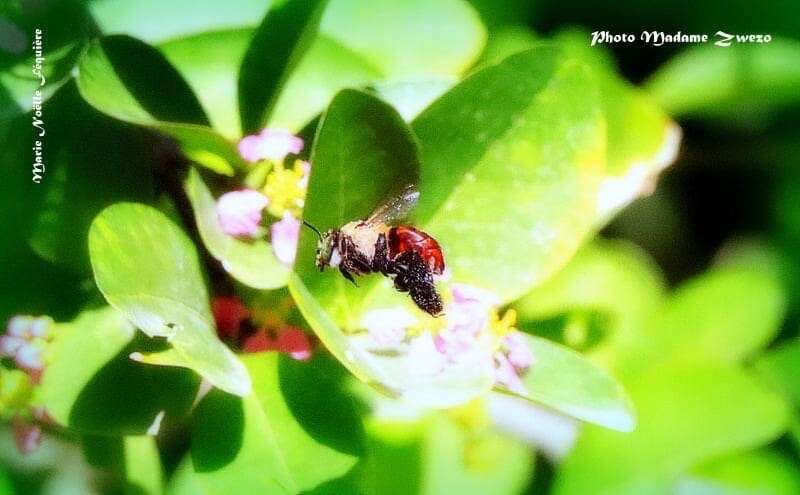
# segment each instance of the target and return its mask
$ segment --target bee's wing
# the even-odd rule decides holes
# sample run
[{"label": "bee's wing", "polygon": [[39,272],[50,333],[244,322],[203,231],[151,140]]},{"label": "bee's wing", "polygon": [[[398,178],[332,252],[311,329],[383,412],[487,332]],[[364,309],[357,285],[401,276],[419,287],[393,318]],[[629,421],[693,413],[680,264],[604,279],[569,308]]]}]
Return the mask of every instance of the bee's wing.
[{"label": "bee's wing", "polygon": [[412,209],[416,206],[419,196],[419,192],[414,185],[408,185],[402,189],[400,194],[392,198],[376,209],[370,217],[365,220],[365,223],[370,225],[383,224],[391,225],[407,216]]}]

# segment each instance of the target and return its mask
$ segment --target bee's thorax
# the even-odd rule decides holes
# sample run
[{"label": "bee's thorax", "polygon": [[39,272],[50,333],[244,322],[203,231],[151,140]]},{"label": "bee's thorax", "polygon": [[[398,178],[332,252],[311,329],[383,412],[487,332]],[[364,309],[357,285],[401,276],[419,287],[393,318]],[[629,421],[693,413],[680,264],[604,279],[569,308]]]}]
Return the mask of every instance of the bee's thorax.
[{"label": "bee's thorax", "polygon": [[377,226],[368,225],[361,221],[355,221],[344,225],[341,229],[342,233],[350,238],[358,251],[371,261],[375,254],[375,245],[381,233],[385,233],[388,227],[382,226]]}]

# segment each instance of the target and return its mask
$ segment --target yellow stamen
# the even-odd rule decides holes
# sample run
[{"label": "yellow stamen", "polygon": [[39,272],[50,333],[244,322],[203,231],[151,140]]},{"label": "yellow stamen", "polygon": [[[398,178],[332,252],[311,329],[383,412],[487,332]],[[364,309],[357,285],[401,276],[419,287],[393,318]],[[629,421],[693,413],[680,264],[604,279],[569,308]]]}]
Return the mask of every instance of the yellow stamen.
[{"label": "yellow stamen", "polygon": [[469,431],[475,432],[485,430],[490,424],[490,419],[484,398],[477,398],[467,403],[448,410],[448,413],[455,422]]},{"label": "yellow stamen", "polygon": [[299,218],[302,212],[306,190],[302,179],[305,174],[304,163],[300,160],[295,160],[294,165],[291,169],[286,168],[282,162],[277,163],[267,177],[263,192],[271,201],[266,210],[273,216],[280,218],[287,209],[292,215]]},{"label": "yellow stamen", "polygon": [[494,334],[498,336],[503,336],[517,329],[514,327],[517,319],[516,311],[513,309],[508,309],[501,319],[496,311],[492,313],[490,325]]}]

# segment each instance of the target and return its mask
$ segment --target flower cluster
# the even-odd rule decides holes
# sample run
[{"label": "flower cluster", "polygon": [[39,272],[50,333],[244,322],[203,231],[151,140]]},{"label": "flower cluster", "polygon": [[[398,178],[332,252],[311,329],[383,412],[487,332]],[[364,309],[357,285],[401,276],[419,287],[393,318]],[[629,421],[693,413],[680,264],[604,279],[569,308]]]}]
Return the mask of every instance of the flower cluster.
[{"label": "flower cluster", "polygon": [[50,327],[53,321],[48,317],[15,316],[8,321],[5,334],[0,337],[0,357],[13,359],[17,367],[30,375],[38,383],[44,368],[44,355],[45,345],[50,337]]},{"label": "flower cluster", "polygon": [[291,167],[286,165],[287,157],[297,155],[302,151],[304,144],[302,139],[284,130],[265,129],[258,134],[246,136],[240,142],[238,148],[240,155],[251,164],[251,169],[245,181],[248,187],[226,193],[219,197],[216,204],[216,212],[220,226],[226,234],[241,238],[258,238],[267,232],[261,228],[264,210],[278,220],[272,222],[269,230],[271,243],[277,259],[288,267],[294,263],[300,227],[300,220],[311,166],[307,161],[295,158]]},{"label": "flower cluster", "polygon": [[212,307],[219,337],[238,346],[244,353],[251,353],[271,351],[283,352],[298,360],[305,360],[310,359],[313,353],[313,345],[308,335],[302,330],[288,324],[280,317],[271,318],[253,314],[251,310],[246,307],[238,297],[232,296],[222,296],[213,298]]},{"label": "flower cluster", "polygon": [[51,339],[52,318],[46,317],[20,316],[12,317],[8,322],[5,333],[0,338],[0,358],[12,360],[16,369],[0,367],[0,404],[3,413],[11,417],[13,433],[18,450],[25,454],[33,452],[41,443],[42,431],[37,421],[47,421],[47,416],[43,408],[32,405],[34,385],[40,382],[45,366],[45,357],[46,345]]},{"label": "flower cluster", "polygon": [[292,154],[297,155],[302,151],[304,144],[302,139],[284,130],[268,129],[264,129],[261,133],[244,137],[240,142],[238,146],[239,154],[246,160],[252,163],[258,162],[262,160],[268,160],[274,162],[282,162],[288,154]]},{"label": "flower cluster", "polygon": [[491,360],[494,367],[496,385],[521,395],[529,395],[522,378],[533,362],[533,355],[521,332],[514,328],[516,316],[514,310],[509,310],[501,317],[498,311],[499,300],[489,292],[465,284],[453,284],[449,293],[444,318],[435,320],[427,318],[420,320],[412,313],[401,308],[379,309],[368,311],[360,323],[368,331],[371,348],[380,351],[398,351],[407,353],[409,369],[416,373],[433,375],[442,371],[449,365],[474,359]]}]

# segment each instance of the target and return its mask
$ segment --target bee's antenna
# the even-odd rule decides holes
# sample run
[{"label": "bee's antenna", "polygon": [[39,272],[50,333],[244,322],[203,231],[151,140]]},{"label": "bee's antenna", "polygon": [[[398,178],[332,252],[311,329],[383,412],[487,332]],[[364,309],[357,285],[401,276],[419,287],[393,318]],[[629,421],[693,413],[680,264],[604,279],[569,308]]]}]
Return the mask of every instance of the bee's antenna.
[{"label": "bee's antenna", "polygon": [[305,220],[303,220],[303,224],[310,228],[313,231],[317,234],[321,241],[322,238],[322,235],[318,229],[314,226]]}]

